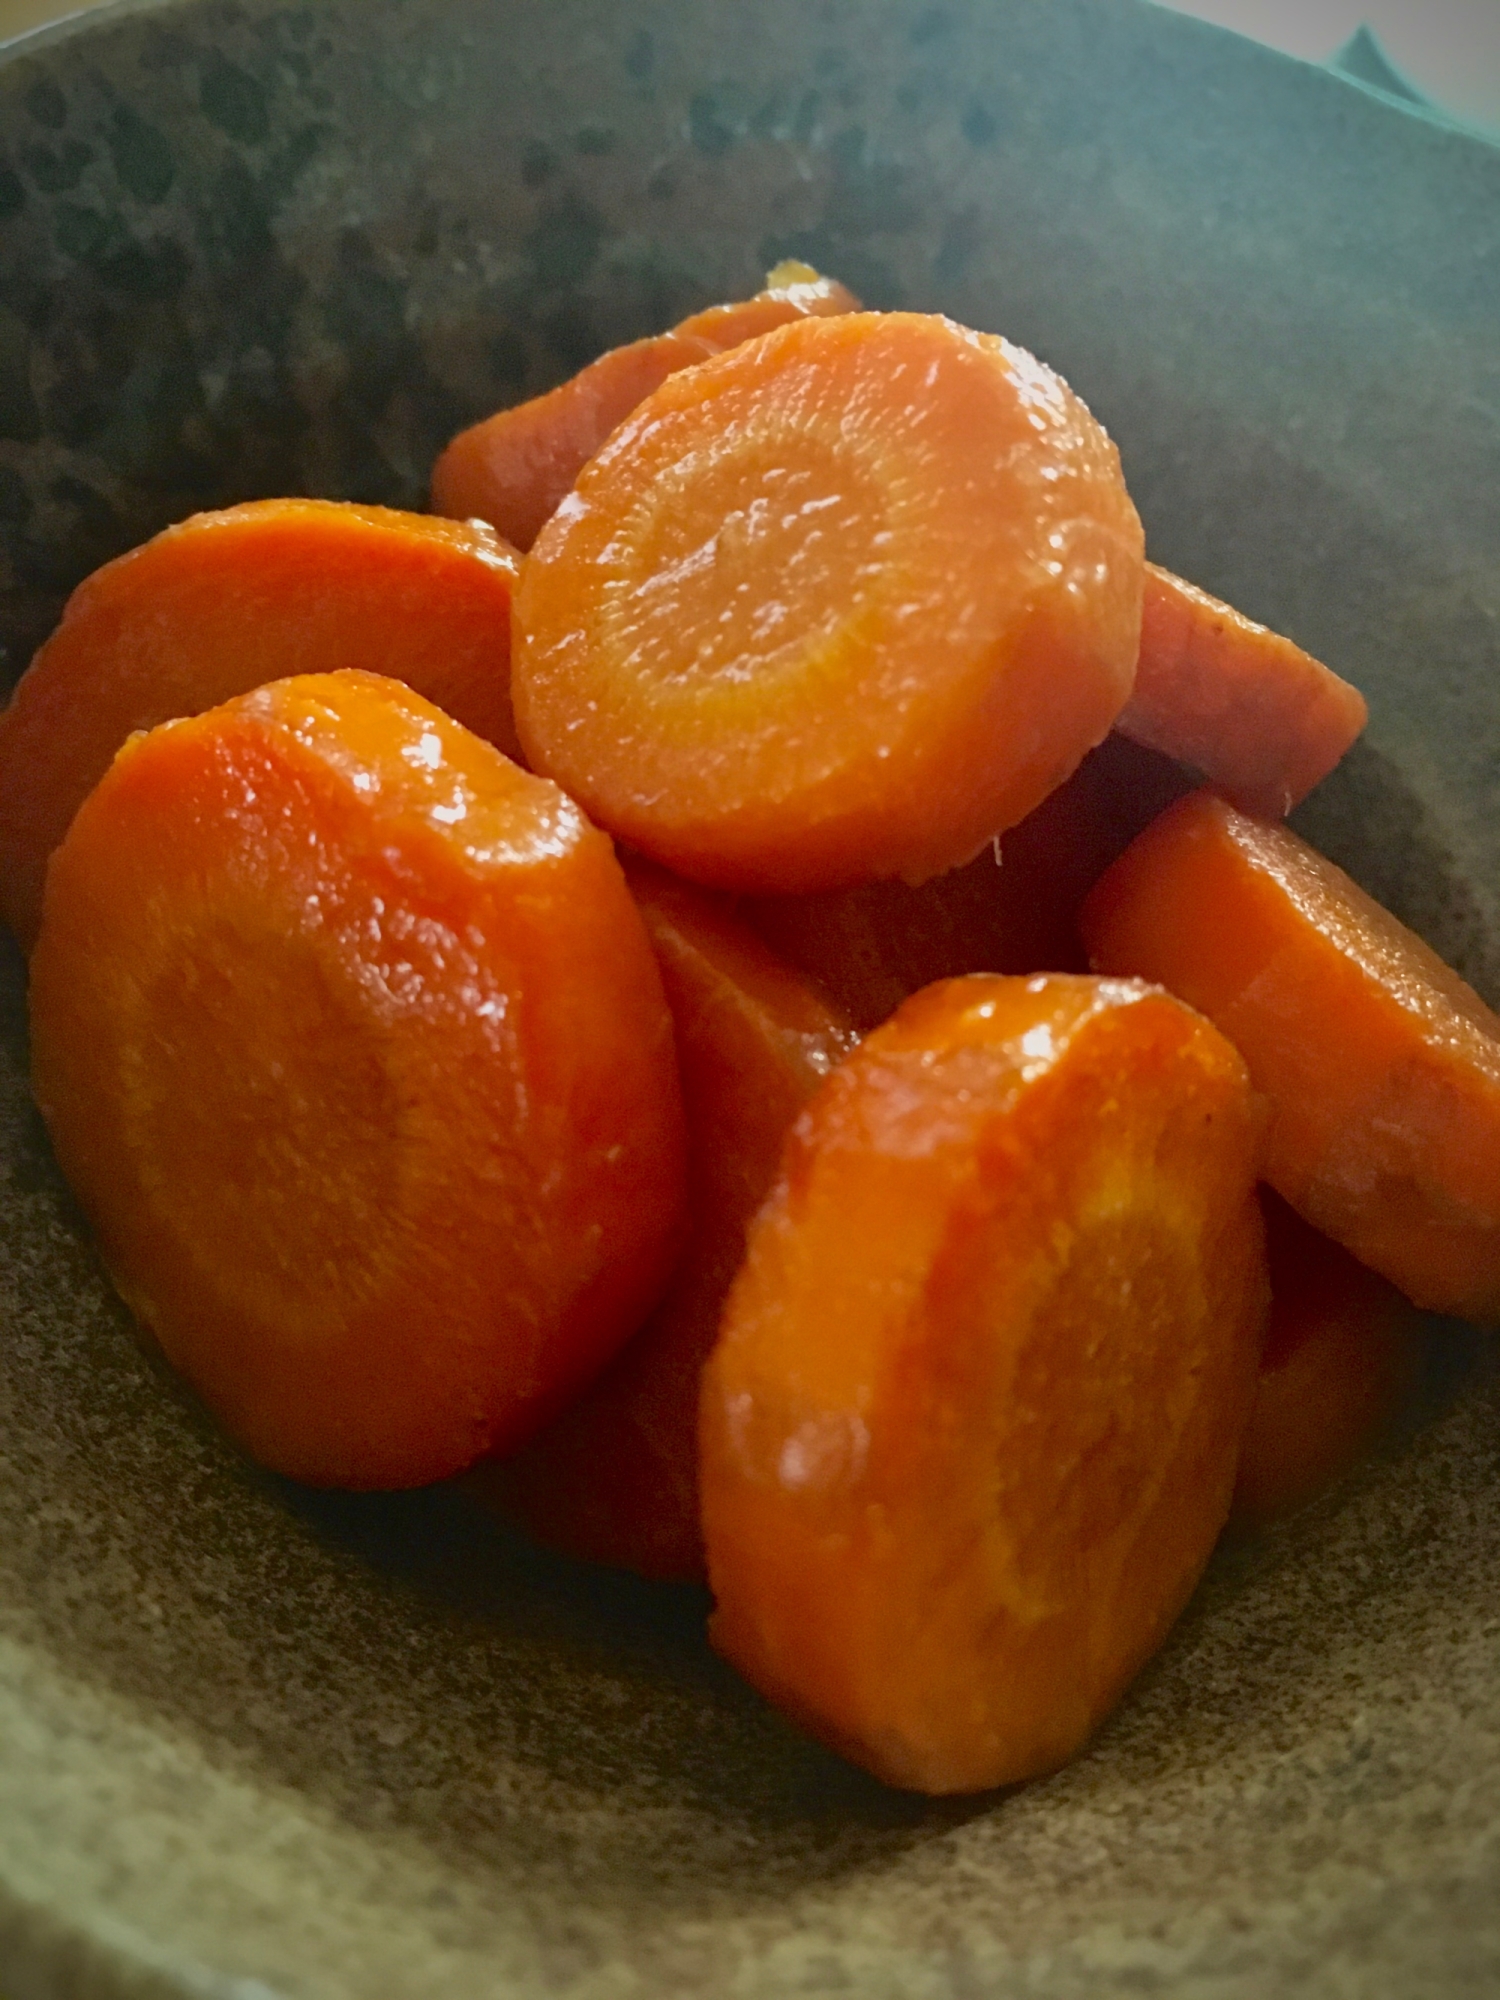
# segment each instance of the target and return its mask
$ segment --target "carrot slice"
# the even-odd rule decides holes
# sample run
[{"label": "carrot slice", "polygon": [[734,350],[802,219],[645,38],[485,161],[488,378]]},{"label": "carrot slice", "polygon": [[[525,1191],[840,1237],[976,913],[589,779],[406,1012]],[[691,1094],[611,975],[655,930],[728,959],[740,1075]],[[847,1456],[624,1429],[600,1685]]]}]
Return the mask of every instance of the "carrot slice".
[{"label": "carrot slice", "polygon": [[1133,982],[975,977],[927,988],[866,1040],[824,1084],[792,1131],[778,1184],[756,1221],[704,1384],[701,1475],[715,1646],[817,1735],[890,1782],[937,1793],[981,1789],[1054,1769],[1079,1748],[1162,1638],[1190,1592],[1224,1522],[1257,1367],[1266,1300],[1261,1221],[1252,1181],[1259,1123],[1240,1057],[1210,1026],[1166,995]]},{"label": "carrot slice", "polygon": [[858,311],[860,302],[837,281],[822,278],[808,266],[788,262],[769,272],[765,290],[749,300],[713,307],[688,318],[666,333],[609,350],[556,389],[492,416],[458,434],[439,457],[432,474],[432,505],[439,514],[491,521],[518,549],[527,550],[576,480],[581,469],[640,402],[672,374],[793,319]]},{"label": "carrot slice", "polygon": [[1243,1442],[1229,1526],[1252,1531],[1305,1507],[1347,1475],[1390,1425],[1416,1385],[1423,1351],[1417,1316],[1395,1288],[1306,1223],[1268,1188],[1263,1191],[1272,1297],[1271,1313],[1255,1398]]},{"label": "carrot slice", "polygon": [[818,895],[745,899],[740,911],[770,945],[823,987],[865,1032],[886,1018],[902,1000],[936,980],[983,970],[1008,973],[1085,970],[1088,963],[1077,930],[1078,910],[1093,882],[1163,808],[1193,785],[1179,765],[1112,732],[1030,815],[972,861],[917,886],[890,880]]},{"label": "carrot slice", "polygon": [[1116,725],[1129,738],[1191,766],[1241,809],[1270,819],[1283,816],[1332,770],[1366,726],[1368,708],[1360,692],[1292,642],[1169,572],[1146,564],[1141,645],[1134,690]]},{"label": "carrot slice", "polygon": [[1197,792],[1168,809],[1105,875],[1085,905],[1082,923],[1092,962],[1102,970],[1154,978],[1210,1017],[1239,1048],[1271,1109],[1264,1177],[1309,1221],[1424,1307],[1490,1324],[1500,1319],[1500,1019],[1421,940],[1286,827],[1246,817],[1211,793]]},{"label": "carrot slice", "polygon": [[38,652],[0,719],[0,912],[24,948],[36,940],[46,863],[78,808],[130,732],[203,710],[267,681],[305,672],[356,668],[400,678],[511,755],[519,755],[509,704],[510,608],[519,559],[489,528],[390,510],[318,500],[280,498],[194,516],[98,570],[74,591],[56,631]]},{"label": "carrot slice", "polygon": [[774,1179],[787,1129],[813,1090],[856,1040],[850,1025],[714,899],[650,866],[633,862],[626,870],[658,957],[674,1024],[689,1138],[689,1232],[686,1252],[662,1303],[583,1397],[512,1459],[479,1468],[472,1478],[479,1493],[518,1519],[542,1542],[578,1557],[628,1567],[650,1577],[686,1580],[704,1575],[697,1472],[699,1380],[717,1331],[724,1297],[743,1257],[746,1229]]},{"label": "carrot slice", "polygon": [[131,740],[79,812],[51,867],[31,978],[35,1096],[123,1297],[235,1438],[272,1469],[319,1484],[393,1488],[447,1476],[491,1448],[516,1444],[601,1366],[655,1298],[669,1271],[683,1193],[683,1135],[669,1020],[652,951],[609,844],[565,798],[396,683],[357,673],[291,679]]},{"label": "carrot slice", "polygon": [[670,379],[614,434],[536,542],[516,597],[514,688],[518,729],[529,757],[628,843],[705,885],[763,893],[833,889],[892,875],[919,881],[961,862],[1032,809],[1103,735],[1130,690],[1139,633],[1142,536],[1111,442],[1075,396],[1027,353],[935,315],[861,314],[799,320]]}]

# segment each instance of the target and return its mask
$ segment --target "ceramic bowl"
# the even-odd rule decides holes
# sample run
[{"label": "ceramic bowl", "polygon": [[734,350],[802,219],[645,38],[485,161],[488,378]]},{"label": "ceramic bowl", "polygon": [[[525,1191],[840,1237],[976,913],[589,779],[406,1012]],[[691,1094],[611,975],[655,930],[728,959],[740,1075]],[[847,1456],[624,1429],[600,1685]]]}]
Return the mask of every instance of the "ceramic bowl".
[{"label": "ceramic bowl", "polygon": [[[1500,981],[1500,153],[1337,79],[1132,0],[182,0],[109,9],[0,55],[0,646],[12,677],[87,569],[195,507],[288,490],[420,505],[433,452],[456,427],[798,254],[847,279],[873,304],[939,308],[1027,343],[1062,369],[1115,432],[1156,556],[1293,634],[1367,691],[1369,738],[1303,812],[1305,827],[1497,998]],[[941,1805],[887,1791],[800,1738],[708,1653],[701,1596],[563,1565],[507,1539],[450,1494],[317,1498],[247,1468],[135,1346],[60,1182],[26,1095],[22,965],[8,955],[0,1004],[0,1987],[13,2000],[174,1995],[228,2000],[859,1995],[864,2000],[1087,1995],[1478,1994],[1500,1981],[1500,1390],[1488,1345],[1449,1332],[1421,1418],[1360,1478],[1284,1532],[1220,1557],[1179,1629],[1088,1753],[1052,1781]]]}]

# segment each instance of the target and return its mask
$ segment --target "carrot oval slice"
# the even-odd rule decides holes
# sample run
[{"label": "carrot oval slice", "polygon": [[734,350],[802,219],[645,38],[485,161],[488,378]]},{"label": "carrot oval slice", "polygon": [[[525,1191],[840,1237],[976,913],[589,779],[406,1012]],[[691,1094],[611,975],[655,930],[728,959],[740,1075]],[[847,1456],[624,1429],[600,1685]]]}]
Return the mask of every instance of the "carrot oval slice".
[{"label": "carrot oval slice", "polygon": [[538,1540],[577,1557],[627,1567],[651,1577],[695,1581],[704,1574],[697,1470],[699,1378],[715,1338],[725,1295],[743,1257],[746,1229],[775,1177],[787,1129],[807,1098],[856,1040],[851,1025],[715,899],[649,865],[631,862],[626,871],[658,958],[674,1023],[689,1142],[688,1245],[666,1293],[645,1324],[585,1394],[516,1456],[478,1469],[472,1479],[479,1494],[522,1522]]},{"label": "carrot oval slice", "polygon": [[1192,1588],[1226,1516],[1266,1310],[1261,1225],[1253,1181],[1259,1122],[1240,1057],[1211,1026],[1164,994],[1132,982],[974,977],[919,993],[831,1074],[793,1130],[776,1187],[756,1221],[704,1384],[701,1475],[715,1646],[816,1734],[892,1783],[938,1793],[981,1789],[1054,1769],[1080,1747],[1163,1636]]},{"label": "carrot oval slice", "polygon": [[490,528],[397,511],[324,500],[276,498],[193,516],[98,570],[73,592],[57,630],[38,652],[0,719],[0,912],[25,949],[36,940],[47,860],[82,802],[131,731],[202,711],[268,681],[308,672],[358,669],[397,677],[509,754],[519,756],[509,700],[510,611],[519,558]]},{"label": "carrot oval slice", "polygon": [[765,289],[750,300],[711,307],[664,333],[609,350],[556,389],[499,412],[458,434],[440,455],[432,475],[432,505],[439,514],[489,521],[520,550],[527,550],[574,483],[583,466],[638,404],[672,374],[795,318],[858,311],[859,301],[836,281],[822,278],[808,266],[788,262],[769,272]]},{"label": "carrot oval slice", "polygon": [[1268,1188],[1263,1190],[1272,1306],[1256,1391],[1242,1445],[1229,1526],[1241,1530],[1259,1529],[1308,1505],[1350,1473],[1390,1426],[1416,1386],[1423,1354],[1417,1315],[1394,1287],[1302,1220]]},{"label": "carrot oval slice", "polygon": [[1369,710],[1359,691],[1297,645],[1170,572],[1147,563],[1140,653],[1133,692],[1116,725],[1130,739],[1189,765],[1242,810],[1272,819],[1283,816],[1332,770],[1365,728]]},{"label": "carrot oval slice", "polygon": [[650,1304],[670,1271],[683,1192],[683,1136],[670,1026],[654,958],[608,841],[562,796],[396,683],[354,673],[291,679],[131,740],[78,813],[52,864],[31,976],[35,1096],[123,1297],[232,1435],[264,1465],[315,1484],[397,1488],[453,1473],[489,1449],[518,1443],[600,1367]]},{"label": "carrot oval slice", "polygon": [[1032,809],[1105,733],[1130,689],[1139,637],[1143,537],[1109,438],[1062,381],[1020,349],[933,315],[860,314],[795,322],[666,381],[611,438],[535,544],[516,598],[514,689],[518,729],[528,755],[630,844],[705,885],[767,893],[839,888],[887,876],[919,881],[961,862]]},{"label": "carrot oval slice", "polygon": [[1255,1084],[1271,1105],[1264,1176],[1301,1215],[1425,1308],[1487,1323],[1500,1322],[1500,1019],[1426,944],[1288,828],[1245,815],[1211,792],[1199,791],[1171,806],[1106,873],[1083,907],[1084,937],[1096,968],[1158,980],[1208,1016],[1243,1052]]}]

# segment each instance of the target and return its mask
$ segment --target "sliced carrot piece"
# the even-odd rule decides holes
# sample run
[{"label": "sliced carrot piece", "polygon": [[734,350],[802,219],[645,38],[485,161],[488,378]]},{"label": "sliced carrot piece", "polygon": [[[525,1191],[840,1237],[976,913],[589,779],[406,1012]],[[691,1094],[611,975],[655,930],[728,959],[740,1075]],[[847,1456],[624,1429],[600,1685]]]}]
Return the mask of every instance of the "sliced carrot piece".
[{"label": "sliced carrot piece", "polygon": [[902,1000],[933,981],[978,971],[1019,972],[1083,970],[1088,965],[1076,924],[1081,901],[1101,873],[1170,801],[1192,788],[1192,780],[1173,762],[1112,732],[1034,811],[973,860],[917,886],[890,880],[818,895],[745,899],[740,911],[770,945],[822,986],[865,1032],[886,1018]]},{"label": "sliced carrot piece", "polygon": [[610,845],[563,796],[396,683],[353,673],[292,679],[131,740],[78,813],[52,864],[31,976],[34,1088],[58,1153],[125,1300],[235,1438],[266,1466],[315,1484],[394,1488],[447,1476],[491,1448],[516,1444],[603,1364],[658,1294],[670,1268],[683,1193],[683,1137],[670,1026],[655,960]]},{"label": "sliced carrot piece", "polygon": [[1264,1176],[1302,1216],[1426,1308],[1488,1323],[1500,1320],[1500,1020],[1430,948],[1287,827],[1247,817],[1210,792],[1196,792],[1168,809],[1105,875],[1084,906],[1083,929],[1093,963],[1102,970],[1154,978],[1210,1017],[1241,1050],[1271,1109]]},{"label": "sliced carrot piece", "polygon": [[1256,1373],[1267,1293],[1253,1176],[1259,1124],[1241,1058],[1209,1025],[1161,992],[1130,982],[975,977],[927,988],[862,1043],[821,1088],[793,1129],[777,1186],[755,1222],[704,1383],[701,1478],[715,1645],[761,1689],[821,1737],[889,1782],[938,1793],[980,1789],[1049,1771],[1078,1750],[1167,1631],[1205,1563],[1225,1518]]},{"label": "sliced carrot piece", "polygon": [[490,528],[321,499],[258,501],[193,517],[99,569],[72,593],[59,628],[40,649],[0,718],[0,912],[24,948],[36,940],[46,863],[79,806],[130,732],[209,708],[266,681],[306,672],[356,668],[398,677],[509,754],[518,755],[509,702],[510,609],[519,558]]},{"label": "sliced carrot piece", "polygon": [[769,273],[765,290],[749,300],[717,306],[694,315],[666,333],[609,350],[557,388],[490,417],[458,434],[440,455],[432,476],[432,505],[439,514],[491,521],[518,549],[528,550],[581,471],[619,424],[670,375],[795,318],[857,311],[860,302],[837,281],[822,278],[808,266],[787,262]]},{"label": "sliced carrot piece", "polygon": [[629,844],[704,885],[762,893],[832,889],[892,876],[919,881],[961,862],[1035,806],[1104,734],[1129,691],[1138,641],[1143,538],[1110,440],[1064,383],[1021,350],[933,315],[860,314],[798,320],[666,381],[613,436],[536,542],[516,597],[514,688],[518,728],[527,754]]},{"label": "sliced carrot piece", "polygon": [[1134,691],[1116,725],[1126,736],[1190,766],[1245,811],[1269,818],[1282,817],[1334,768],[1366,726],[1368,708],[1360,692],[1292,642],[1169,572],[1147,563],[1141,641]]},{"label": "sliced carrot piece", "polygon": [[478,1468],[472,1479],[480,1494],[520,1520],[540,1540],[579,1558],[629,1567],[651,1577],[686,1580],[704,1575],[697,1474],[699,1382],[728,1288],[743,1257],[746,1229],[774,1179],[787,1129],[815,1087],[855,1042],[852,1027],[713,898],[645,864],[632,863],[627,872],[658,957],[673,1018],[689,1136],[689,1235],[684,1258],[658,1308],[584,1396],[512,1459]]},{"label": "sliced carrot piece", "polygon": [[1347,1475],[1390,1426],[1416,1385],[1423,1355],[1417,1315],[1397,1290],[1299,1217],[1268,1188],[1263,1192],[1272,1303],[1257,1389],[1242,1447],[1229,1526],[1238,1529],[1258,1529],[1309,1504]]}]

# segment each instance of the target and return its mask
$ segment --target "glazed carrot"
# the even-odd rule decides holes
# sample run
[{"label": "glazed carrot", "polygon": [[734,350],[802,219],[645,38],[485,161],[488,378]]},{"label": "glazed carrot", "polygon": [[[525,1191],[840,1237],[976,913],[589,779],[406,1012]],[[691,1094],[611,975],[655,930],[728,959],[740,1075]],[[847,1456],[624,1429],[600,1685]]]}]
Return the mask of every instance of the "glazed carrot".
[{"label": "glazed carrot", "polygon": [[889,880],[817,895],[744,899],[740,911],[764,939],[832,996],[863,1032],[883,1021],[901,1001],[934,980],[980,971],[1012,973],[1087,969],[1076,920],[1083,898],[1101,873],[1169,802],[1191,788],[1191,779],[1173,762],[1112,732],[1033,812],[970,862],[917,886]]},{"label": "glazed carrot", "polygon": [[556,389],[492,416],[458,434],[439,457],[432,476],[432,506],[439,514],[490,521],[519,549],[528,550],[589,459],[638,404],[672,374],[795,318],[858,311],[860,303],[837,281],[822,278],[807,265],[786,263],[769,272],[765,290],[746,301],[714,307],[690,317],[668,332],[609,350]]},{"label": "glazed carrot", "polygon": [[288,680],[130,740],[77,815],[52,864],[31,976],[34,1088],[57,1151],[124,1299],[236,1440],[268,1467],[318,1484],[393,1488],[438,1479],[535,1428],[601,1366],[654,1300],[670,1269],[683,1194],[683,1139],[670,1024],[653,955],[609,842],[561,795],[395,682],[350,672]]},{"label": "glazed carrot", "polygon": [[1417,1305],[1486,1323],[1500,1320],[1500,1019],[1423,942],[1286,827],[1246,817],[1211,793],[1198,791],[1169,808],[1104,876],[1083,908],[1083,935],[1098,969],[1155,979],[1208,1016],[1239,1047],[1271,1108],[1264,1176],[1303,1217],[1394,1283]]},{"label": "glazed carrot", "polygon": [[1268,1188],[1263,1191],[1272,1306],[1255,1399],[1243,1441],[1229,1527],[1254,1530],[1304,1507],[1347,1475],[1389,1426],[1415,1387],[1423,1354],[1417,1316],[1396,1289],[1306,1223]]},{"label": "glazed carrot", "polygon": [[774,1178],[787,1128],[814,1088],[854,1043],[853,1029],[715,899],[651,867],[635,862],[627,872],[659,961],[675,1028],[689,1139],[689,1235],[683,1259],[660,1305],[585,1395],[516,1456],[478,1469],[472,1478],[480,1493],[520,1520],[540,1540],[577,1557],[629,1567],[653,1578],[696,1579],[703,1575],[697,1468],[699,1378],[717,1331],[724,1296],[743,1256],[746,1229]]},{"label": "glazed carrot", "polygon": [[0,914],[28,950],[39,925],[46,863],[82,801],[130,732],[208,708],[269,680],[306,672],[356,668],[398,677],[509,754],[518,755],[509,706],[509,607],[519,559],[489,528],[321,499],[262,500],[189,519],[95,572],[72,594],[56,633],[40,649],[0,718]]},{"label": "glazed carrot", "polygon": [[893,875],[917,882],[963,861],[1038,804],[1104,734],[1129,692],[1138,641],[1143,538],[1111,442],[1067,386],[1023,351],[934,315],[859,314],[798,320],[666,381],[613,436],[536,542],[517,593],[513,685],[518,730],[528,755],[627,843],[704,885],[765,894],[833,889]]},{"label": "glazed carrot", "polygon": [[1171,573],[1146,564],[1141,645],[1134,690],[1116,725],[1127,737],[1191,766],[1241,809],[1270,819],[1283,816],[1332,770],[1365,727],[1368,707],[1359,691],[1290,641]]},{"label": "glazed carrot", "polygon": [[1267,1287],[1253,1176],[1259,1124],[1240,1057],[1213,1028],[1166,995],[1134,982],[973,977],[924,990],[832,1073],[793,1129],[776,1186],[756,1220],[704,1381],[701,1478],[715,1645],[761,1689],[818,1735],[889,1782],[936,1793],[982,1789],[1056,1768],[1081,1746],[1167,1631],[1206,1561],[1226,1515],[1261,1342]]}]

